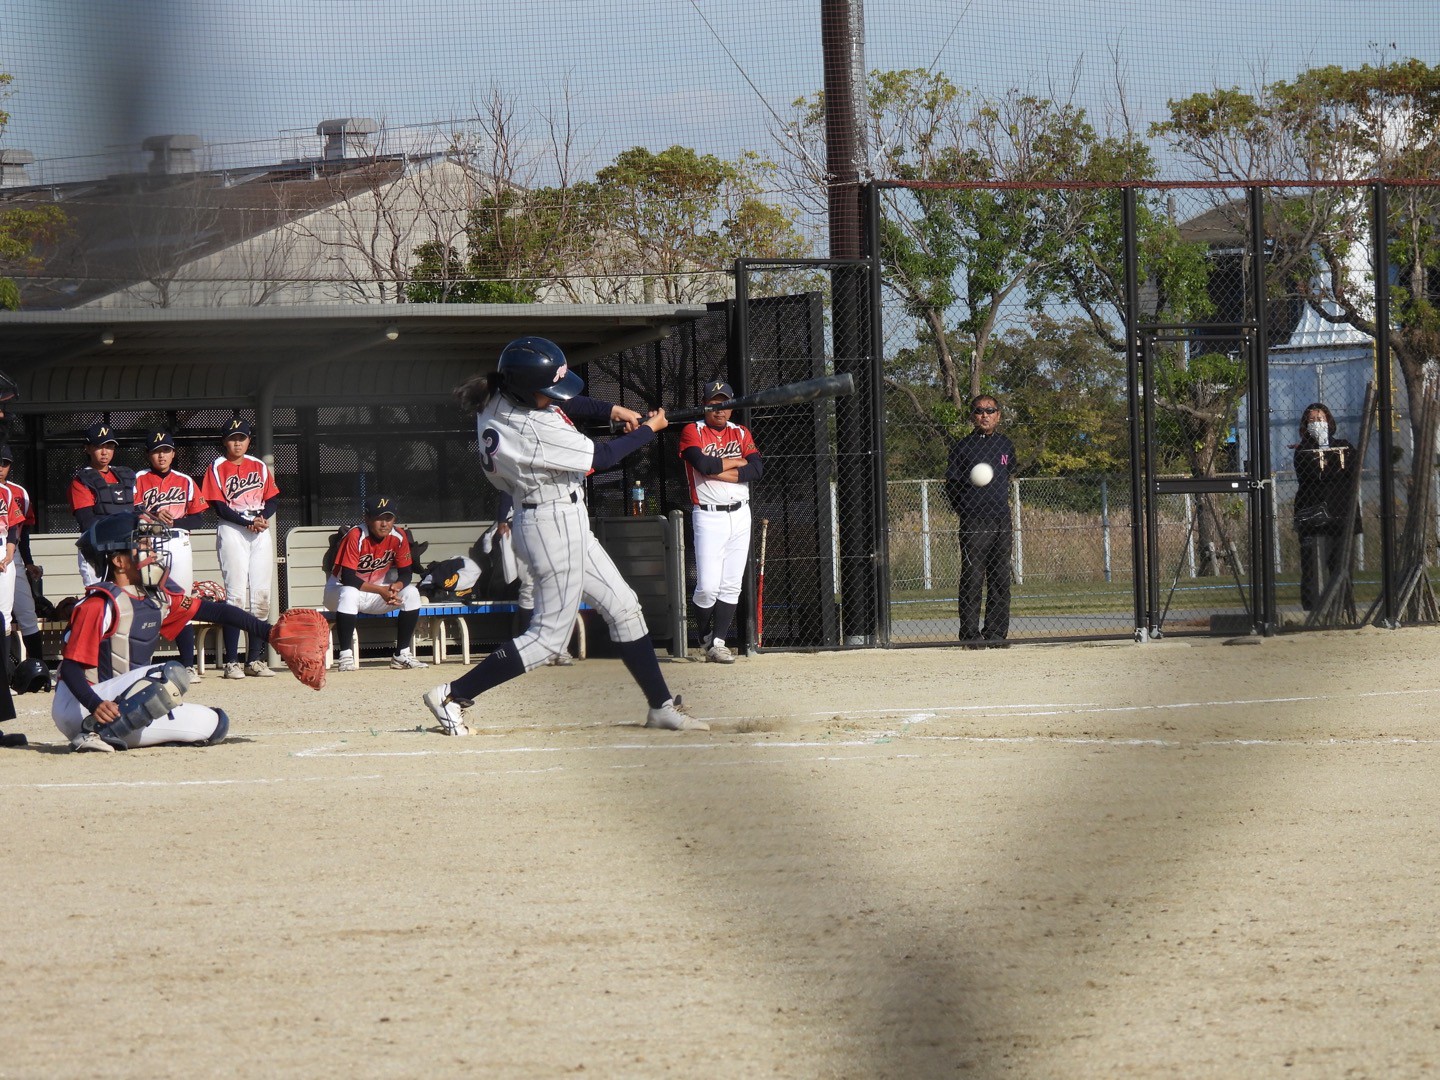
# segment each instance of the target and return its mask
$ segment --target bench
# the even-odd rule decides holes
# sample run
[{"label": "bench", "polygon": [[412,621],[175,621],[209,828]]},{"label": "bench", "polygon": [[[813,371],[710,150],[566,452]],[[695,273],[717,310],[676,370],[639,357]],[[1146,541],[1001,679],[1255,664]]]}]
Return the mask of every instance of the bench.
[{"label": "bench", "polygon": [[[324,608],[325,574],[321,562],[337,525],[296,527],[285,534],[286,607],[308,607],[322,610],[333,623],[334,616]],[[449,628],[453,625],[462,660],[470,665],[472,656],[470,627],[466,617],[484,615],[513,615],[521,609],[515,600],[484,600],[474,603],[422,604],[416,640],[429,640],[436,664],[448,661],[451,641]],[[437,523],[420,522],[403,526],[416,542],[430,545],[418,562],[426,565],[456,556],[467,555],[479,536],[493,525],[493,520]],[[398,610],[371,615],[359,614],[355,638],[350,647],[359,655],[362,624],[382,626],[393,642],[393,629],[375,621],[398,618]],[[577,657],[584,660],[587,648],[584,621],[577,617],[575,632]],[[418,585],[419,573],[411,580]]]},{"label": "bench", "polygon": [[[77,533],[38,533],[31,536],[30,546],[33,563],[44,568],[41,584],[45,597],[54,605],[68,597],[79,598],[84,592],[77,561]],[[221,580],[213,528],[191,531],[192,557],[195,581]],[[205,654],[208,641],[215,652],[215,666],[219,667],[223,658],[219,625],[196,622],[197,667],[203,675],[206,669]],[[61,634],[66,628],[69,621],[40,619],[41,634]],[[158,652],[173,652],[173,646],[166,642]],[[18,647],[24,660],[23,641]]]}]

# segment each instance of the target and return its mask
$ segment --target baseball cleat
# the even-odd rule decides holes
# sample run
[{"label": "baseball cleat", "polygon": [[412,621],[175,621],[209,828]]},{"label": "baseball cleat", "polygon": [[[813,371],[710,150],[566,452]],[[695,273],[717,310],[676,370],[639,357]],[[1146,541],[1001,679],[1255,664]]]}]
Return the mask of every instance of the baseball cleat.
[{"label": "baseball cleat", "polygon": [[432,688],[421,697],[427,707],[439,722],[442,733],[451,736],[468,736],[470,732],[463,719],[463,708],[459,699],[455,699],[450,696],[448,683]]},{"label": "baseball cleat", "polygon": [[724,664],[731,664],[735,662],[736,658],[732,651],[721,641],[715,641],[706,652],[706,661]]},{"label": "baseball cleat", "polygon": [[224,666],[224,671],[223,678],[229,680],[238,680],[246,678],[243,665],[238,662],[227,662]]},{"label": "baseball cleat", "polygon": [[562,653],[551,657],[545,662],[549,666],[563,667],[566,666],[573,666],[574,660],[566,653]]},{"label": "baseball cleat", "polygon": [[200,681],[203,679],[203,675],[199,671],[197,666],[193,665],[186,668],[189,678],[192,683]]},{"label": "baseball cleat", "polygon": [[98,752],[111,753],[115,752],[115,748],[108,743],[96,732],[82,732],[71,741],[72,752]]},{"label": "baseball cleat", "polygon": [[244,668],[244,674],[252,677],[271,678],[275,677],[275,673],[268,666],[264,661],[256,660],[246,664]]},{"label": "baseball cleat", "polygon": [[354,672],[360,670],[360,665],[352,653],[347,651],[341,653],[335,667],[337,671],[344,672]]},{"label": "baseball cleat", "polygon": [[690,716],[683,711],[682,698],[677,696],[658,707],[653,707],[648,710],[645,726],[679,731],[696,730],[711,730],[706,722]]},{"label": "baseball cleat", "polygon": [[397,654],[393,655],[390,661],[390,668],[397,670],[405,670],[410,669],[415,670],[426,669],[429,665],[413,656],[410,650],[406,649]]}]

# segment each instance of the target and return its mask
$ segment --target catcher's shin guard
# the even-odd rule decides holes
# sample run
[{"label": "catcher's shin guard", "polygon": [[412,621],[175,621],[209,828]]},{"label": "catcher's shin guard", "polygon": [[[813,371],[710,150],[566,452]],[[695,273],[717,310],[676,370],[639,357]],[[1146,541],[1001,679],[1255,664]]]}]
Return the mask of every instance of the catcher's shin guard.
[{"label": "catcher's shin guard", "polygon": [[133,732],[146,728],[156,719],[166,715],[180,704],[190,685],[190,677],[184,666],[175,660],[148,668],[144,676],[125,688],[114,702],[120,710],[120,717],[107,723],[98,722],[92,713],[82,721],[82,730],[97,733],[104,741],[118,749],[126,749],[125,738]]}]

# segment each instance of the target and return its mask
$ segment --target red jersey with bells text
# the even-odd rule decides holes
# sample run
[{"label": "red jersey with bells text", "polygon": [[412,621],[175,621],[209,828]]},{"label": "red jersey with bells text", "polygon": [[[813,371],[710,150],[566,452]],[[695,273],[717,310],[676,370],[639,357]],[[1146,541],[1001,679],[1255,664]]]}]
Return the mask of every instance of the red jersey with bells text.
[{"label": "red jersey with bells text", "polygon": [[150,663],[160,638],[173,640],[196,615],[201,600],[180,592],[167,579],[164,587],[157,592],[139,595],[108,581],[91,586],[82,600],[73,608],[62,646],[62,657],[86,667],[86,677],[91,683],[102,682]]},{"label": "red jersey with bells text", "polygon": [[29,508],[29,501],[22,488],[17,485],[12,486],[8,484],[0,484],[0,539],[8,537],[21,525],[26,521]]},{"label": "red jersey with bells text", "polygon": [[260,514],[266,501],[279,495],[279,490],[268,467],[260,459],[245,454],[241,459],[233,462],[223,457],[217,458],[205,475],[201,488],[201,496],[208,501],[221,501],[237,512],[252,519]]},{"label": "red jersey with bells text", "polygon": [[365,582],[371,584],[383,584],[390,567],[402,568],[412,566],[412,560],[408,536],[397,526],[385,537],[379,540],[373,539],[365,526],[356,526],[350,530],[336,555],[334,574],[338,578],[343,567],[351,569]]},{"label": "red jersey with bells text", "polygon": [[[717,430],[702,420],[687,425],[680,433],[678,451],[683,456],[688,447],[698,447],[704,455],[717,458],[744,458],[758,452],[750,431],[741,425],[729,421],[724,429]],[[723,481],[698,473],[686,462],[686,472],[692,501],[697,504],[724,505],[747,501],[749,497],[748,484]]]},{"label": "red jersey with bells text", "polygon": [[27,526],[32,526],[36,524],[37,520],[32,500],[24,487],[16,483],[7,482],[2,485],[9,489],[12,494],[12,500],[19,508],[22,518],[22,523]]},{"label": "red jersey with bells text", "polygon": [[136,474],[136,503],[139,508],[153,514],[163,510],[168,511],[174,520],[209,510],[208,502],[201,497],[199,485],[189,476],[172,469],[163,476],[147,468]]}]

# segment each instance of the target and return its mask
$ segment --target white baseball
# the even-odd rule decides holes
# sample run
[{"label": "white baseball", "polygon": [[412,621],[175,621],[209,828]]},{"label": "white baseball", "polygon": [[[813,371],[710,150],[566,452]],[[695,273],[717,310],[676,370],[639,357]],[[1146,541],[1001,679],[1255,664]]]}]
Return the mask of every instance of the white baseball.
[{"label": "white baseball", "polygon": [[987,463],[982,462],[975,465],[970,472],[969,477],[971,484],[978,487],[989,485],[994,476],[993,467]]}]

